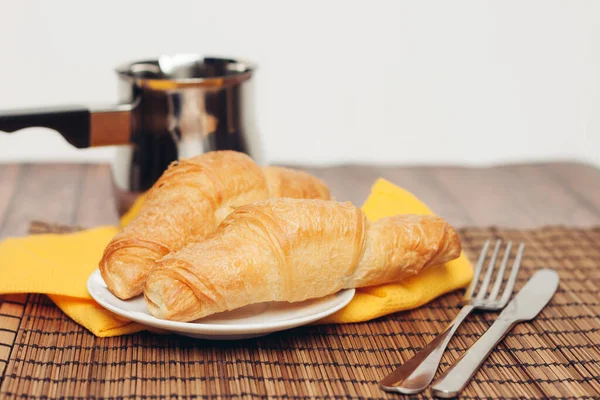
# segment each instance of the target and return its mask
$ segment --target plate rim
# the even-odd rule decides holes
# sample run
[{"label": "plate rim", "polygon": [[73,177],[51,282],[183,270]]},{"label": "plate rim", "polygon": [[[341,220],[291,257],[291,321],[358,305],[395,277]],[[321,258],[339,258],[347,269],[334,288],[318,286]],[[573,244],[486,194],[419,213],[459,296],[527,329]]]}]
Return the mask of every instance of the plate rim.
[{"label": "plate rim", "polygon": [[[98,268],[89,275],[87,282],[86,287],[92,299],[102,307],[122,317],[135,322],[152,327],[174,332],[181,332],[197,334],[209,334],[213,335],[218,334],[228,335],[237,334],[255,334],[269,332],[274,332],[282,330],[289,329],[308,324],[326,317],[338,311],[347,305],[353,299],[356,292],[354,288],[340,290],[332,295],[340,298],[337,304],[332,307],[314,314],[271,323],[253,324],[222,324],[176,321],[160,319],[148,314],[141,313],[137,311],[128,311],[108,303],[101,297],[94,295],[93,285],[95,285],[94,280],[98,279],[106,285]],[[119,299],[115,296],[107,289],[108,293],[116,299],[120,301],[127,301]]]}]

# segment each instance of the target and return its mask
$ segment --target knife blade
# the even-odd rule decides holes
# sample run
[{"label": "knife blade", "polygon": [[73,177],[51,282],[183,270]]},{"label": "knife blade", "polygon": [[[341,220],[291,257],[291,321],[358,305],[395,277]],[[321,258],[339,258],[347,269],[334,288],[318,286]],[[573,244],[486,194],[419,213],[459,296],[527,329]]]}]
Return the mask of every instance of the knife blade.
[{"label": "knife blade", "polygon": [[552,298],[559,284],[559,275],[551,269],[542,269],[535,273],[504,309],[491,327],[473,344],[469,350],[465,353],[432,384],[432,392],[435,396],[446,398],[456,397],[468,383],[474,374],[495,347],[517,323],[535,318]]}]

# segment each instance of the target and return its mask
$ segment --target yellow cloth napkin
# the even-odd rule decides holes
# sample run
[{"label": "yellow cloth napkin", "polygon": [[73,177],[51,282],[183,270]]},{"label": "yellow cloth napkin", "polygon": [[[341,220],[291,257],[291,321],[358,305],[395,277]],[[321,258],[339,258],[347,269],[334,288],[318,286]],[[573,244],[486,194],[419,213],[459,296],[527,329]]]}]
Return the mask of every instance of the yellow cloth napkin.
[{"label": "yellow cloth napkin", "polygon": [[[0,294],[17,293],[45,293],[67,315],[99,337],[117,336],[145,330],[145,326],[125,320],[102,308],[92,300],[86,288],[86,283],[90,274],[96,269],[104,248],[120,227],[104,226],[70,234],[50,234],[34,235],[23,238],[9,238],[0,243]],[[387,314],[420,306],[443,294],[467,285],[472,276],[472,267],[464,253],[460,258],[444,265],[433,267],[414,277],[397,284],[390,284],[369,288],[359,289],[350,304],[335,314],[319,322],[322,323],[344,323],[365,321]],[[431,214],[430,210],[412,194],[380,178],[375,183],[369,197],[363,206],[363,210],[369,220],[402,213]],[[121,220],[121,226],[125,226],[139,210],[144,197],[140,197],[130,210]]]},{"label": "yellow cloth napkin", "polygon": [[104,248],[118,231],[118,227],[106,226],[70,234],[50,234],[34,235],[23,238],[9,238],[0,243],[0,293],[41,293],[48,294],[52,301],[76,322],[84,326],[96,335],[102,337],[120,335],[142,330],[142,326],[122,319],[98,305],[90,296],[86,287],[88,277],[97,267]]}]

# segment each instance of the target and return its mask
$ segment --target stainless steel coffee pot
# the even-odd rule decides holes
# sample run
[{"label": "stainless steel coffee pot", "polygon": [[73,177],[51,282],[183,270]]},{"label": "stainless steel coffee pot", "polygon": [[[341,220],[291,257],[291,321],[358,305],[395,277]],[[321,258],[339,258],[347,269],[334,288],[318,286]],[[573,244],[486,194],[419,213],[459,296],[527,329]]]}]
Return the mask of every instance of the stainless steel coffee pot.
[{"label": "stainless steel coffee pot", "polygon": [[118,104],[105,107],[57,107],[38,109],[0,111],[0,131],[13,132],[29,127],[46,127],[58,131],[69,143],[78,148],[101,146],[118,146],[117,157],[111,165],[120,213],[124,212],[140,193],[150,188],[172,161],[214,150],[236,150],[250,155],[257,163],[262,164],[261,146],[254,120],[252,80],[255,67],[249,63],[232,59],[207,57],[185,54],[160,56],[156,59],[127,63],[116,69],[119,79],[120,96]]}]

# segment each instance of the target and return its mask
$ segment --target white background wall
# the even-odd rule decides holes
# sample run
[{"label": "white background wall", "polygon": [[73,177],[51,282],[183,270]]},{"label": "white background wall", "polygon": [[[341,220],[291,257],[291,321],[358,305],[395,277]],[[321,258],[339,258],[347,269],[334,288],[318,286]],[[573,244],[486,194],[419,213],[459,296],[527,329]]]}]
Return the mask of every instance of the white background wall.
[{"label": "white background wall", "polygon": [[[600,1],[294,1],[38,1],[0,1],[0,109],[71,103],[109,103],[116,100],[117,90],[113,67],[123,61],[156,56],[161,53],[196,52],[250,59],[260,65],[257,80],[257,114],[268,161],[325,164],[347,162],[406,163],[488,163],[551,159],[577,159],[600,164]],[[0,134],[0,161],[62,159],[96,161],[111,159],[114,149],[74,150],[56,134],[38,127],[10,135]]]}]

